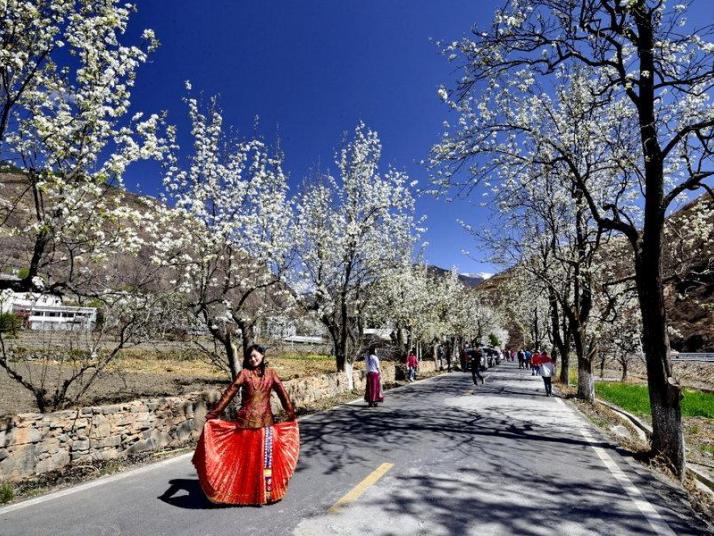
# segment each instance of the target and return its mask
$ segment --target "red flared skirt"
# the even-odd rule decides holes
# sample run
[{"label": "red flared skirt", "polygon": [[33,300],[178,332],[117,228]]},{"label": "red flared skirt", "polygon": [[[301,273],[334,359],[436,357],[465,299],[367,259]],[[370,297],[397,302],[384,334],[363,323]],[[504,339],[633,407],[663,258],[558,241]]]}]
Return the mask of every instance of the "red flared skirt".
[{"label": "red flared skirt", "polygon": [[371,372],[367,374],[365,395],[364,397],[365,401],[370,403],[375,402],[384,402],[380,379],[380,374],[377,372]]},{"label": "red flared skirt", "polygon": [[267,427],[255,429],[239,428],[234,422],[217,419],[206,421],[192,460],[198,474],[200,485],[208,499],[215,503],[245,505],[261,505],[282,500],[287,490],[288,482],[296,467],[300,446],[298,425],[296,421],[283,422]]}]

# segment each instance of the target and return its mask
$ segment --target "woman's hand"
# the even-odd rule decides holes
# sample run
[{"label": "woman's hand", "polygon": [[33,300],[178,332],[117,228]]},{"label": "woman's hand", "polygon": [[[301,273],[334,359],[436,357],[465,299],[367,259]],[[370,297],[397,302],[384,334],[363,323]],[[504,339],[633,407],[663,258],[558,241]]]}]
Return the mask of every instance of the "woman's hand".
[{"label": "woman's hand", "polygon": [[211,410],[206,413],[205,421],[211,420],[218,419],[220,414],[219,413],[214,411],[215,410]]}]

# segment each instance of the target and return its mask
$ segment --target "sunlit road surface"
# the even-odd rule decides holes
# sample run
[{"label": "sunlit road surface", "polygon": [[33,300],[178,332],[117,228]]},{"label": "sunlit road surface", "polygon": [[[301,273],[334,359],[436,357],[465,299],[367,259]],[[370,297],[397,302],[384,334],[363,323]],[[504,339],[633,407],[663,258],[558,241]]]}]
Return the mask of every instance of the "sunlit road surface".
[{"label": "sunlit road surface", "polygon": [[556,397],[545,398],[541,379],[508,363],[490,371],[485,385],[473,386],[470,375],[455,372],[387,392],[384,405],[370,409],[361,401],[301,420],[302,447],[299,465],[284,501],[265,507],[217,507],[204,500],[188,455],[115,477],[64,495],[51,495],[29,504],[0,509],[0,535],[160,535],[173,536],[262,534],[271,535],[463,535],[582,535],[709,534],[684,504],[681,491],[657,479],[617,451],[593,427]]}]

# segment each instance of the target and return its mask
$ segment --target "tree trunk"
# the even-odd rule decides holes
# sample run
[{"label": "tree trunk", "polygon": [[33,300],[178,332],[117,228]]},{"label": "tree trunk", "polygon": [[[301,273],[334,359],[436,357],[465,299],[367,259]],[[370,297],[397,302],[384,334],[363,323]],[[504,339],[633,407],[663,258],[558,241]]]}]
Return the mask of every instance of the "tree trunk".
[{"label": "tree trunk", "polygon": [[326,323],[333,342],[333,351],[335,358],[337,372],[344,372],[346,360],[346,349],[341,336],[339,328],[335,325]]},{"label": "tree trunk", "polygon": [[535,308],[534,313],[531,329],[531,336],[533,343],[533,350],[540,350],[541,340],[541,336],[539,326],[539,317],[537,308]]},{"label": "tree trunk", "polygon": [[560,368],[559,379],[560,383],[567,386],[569,382],[569,362],[570,352],[568,348],[564,347],[560,352]]},{"label": "tree trunk", "polygon": [[35,238],[32,257],[28,269],[27,275],[21,281],[7,280],[0,281],[0,290],[10,289],[16,292],[28,292],[38,290],[32,280],[38,275],[40,266],[50,239],[49,232],[44,230],[39,232]]},{"label": "tree trunk", "polygon": [[406,346],[408,345],[408,341],[406,341],[404,336],[405,330],[400,324],[396,329],[396,342],[398,350],[400,354],[406,355],[405,350]]},{"label": "tree trunk", "polygon": [[[663,455],[678,477],[683,479],[685,472],[685,453],[681,407],[681,389],[673,376],[669,354],[669,344],[666,326],[666,314],[662,287],[660,249],[656,246],[643,244],[641,260],[638,264],[637,277],[643,329],[643,348],[646,358],[647,376],[652,415],[652,452]],[[644,235],[643,243],[648,239]],[[653,256],[658,261],[652,261]]]},{"label": "tree trunk", "polygon": [[641,236],[634,245],[637,286],[643,326],[643,348],[646,359],[653,428],[652,443],[653,453],[662,455],[681,480],[685,474],[685,452],[681,411],[681,389],[673,376],[669,354],[669,346],[662,280],[662,241],[666,208],[664,204],[664,157],[659,141],[657,128],[659,121],[656,115],[655,77],[650,74],[655,72],[655,26],[653,10],[642,6],[633,12],[639,35],[637,51],[640,62],[639,95],[636,103],[637,107],[644,164],[645,191],[644,222]]},{"label": "tree trunk", "polygon": [[338,345],[338,351],[336,357],[336,364],[339,372],[346,372],[346,365],[348,358],[348,339],[349,335],[348,332],[349,326],[348,309],[346,299],[343,295],[342,299],[340,319],[338,330],[339,334]]},{"label": "tree trunk", "polygon": [[560,357],[560,375],[559,380],[561,384],[568,385],[569,379],[569,366],[570,338],[565,317],[562,322],[560,317],[557,298],[553,292],[550,292],[549,298],[552,334],[554,348],[556,348]]},{"label": "tree trunk", "polygon": [[573,330],[573,338],[577,357],[578,369],[578,373],[577,398],[586,401],[590,403],[594,403],[594,382],[592,372],[592,355],[588,354],[585,349],[582,332],[582,328]]},{"label": "tree trunk", "polygon": [[348,361],[345,361],[344,366],[344,373],[347,379],[348,389],[351,390],[354,388],[353,365],[354,364]]},{"label": "tree trunk", "polygon": [[242,367],[242,362],[239,356],[238,346],[233,338],[229,334],[224,341],[224,345],[232,378],[236,378]]},{"label": "tree trunk", "polygon": [[624,382],[627,380],[628,368],[628,362],[626,358],[621,361],[622,371],[621,381]]},{"label": "tree trunk", "polygon": [[44,414],[47,410],[47,398],[45,389],[35,389],[33,392],[39,412]]},{"label": "tree trunk", "polygon": [[249,346],[254,343],[255,339],[255,322],[250,322],[242,320],[237,320],[238,327],[240,328],[241,334],[241,339],[243,355],[245,355]]},{"label": "tree trunk", "polygon": [[325,314],[320,319],[330,335],[333,345],[333,354],[335,358],[336,370],[338,372],[344,372],[347,359],[347,335],[344,329],[342,329],[344,326],[336,321],[333,316]]},{"label": "tree trunk", "polygon": [[585,357],[578,356],[578,376],[577,397],[582,400],[592,403],[594,402],[594,382],[592,372],[592,360],[588,359]]},{"label": "tree trunk", "polygon": [[604,380],[605,364],[606,360],[606,356],[607,355],[603,354],[600,360],[600,380]]}]

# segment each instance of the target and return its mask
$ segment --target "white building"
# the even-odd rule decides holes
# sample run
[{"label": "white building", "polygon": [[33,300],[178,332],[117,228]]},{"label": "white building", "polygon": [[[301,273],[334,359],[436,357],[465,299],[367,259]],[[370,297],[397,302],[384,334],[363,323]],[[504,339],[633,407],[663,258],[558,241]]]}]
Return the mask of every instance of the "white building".
[{"label": "white building", "polygon": [[391,341],[391,334],[394,329],[388,328],[367,328],[363,330],[365,335],[371,335],[381,340],[386,342]]},{"label": "white building", "polygon": [[297,331],[295,321],[286,317],[279,316],[266,317],[264,323],[264,336],[273,340],[279,340],[296,335]]},{"label": "white building", "polygon": [[35,330],[72,330],[76,329],[91,330],[96,326],[97,312],[96,308],[63,305],[61,300],[58,296],[30,293],[13,293],[11,297],[3,301],[0,305],[2,312],[11,312],[24,319],[29,328]]}]

